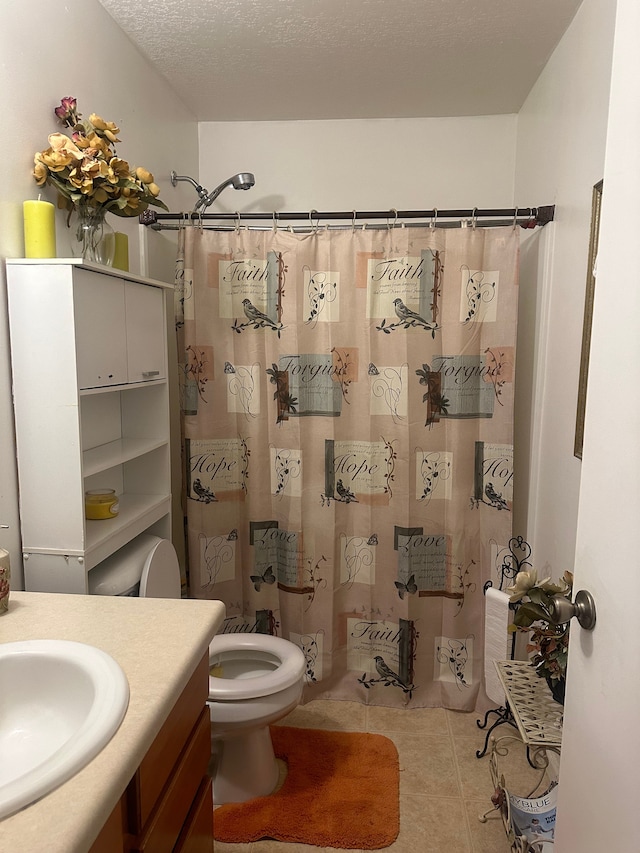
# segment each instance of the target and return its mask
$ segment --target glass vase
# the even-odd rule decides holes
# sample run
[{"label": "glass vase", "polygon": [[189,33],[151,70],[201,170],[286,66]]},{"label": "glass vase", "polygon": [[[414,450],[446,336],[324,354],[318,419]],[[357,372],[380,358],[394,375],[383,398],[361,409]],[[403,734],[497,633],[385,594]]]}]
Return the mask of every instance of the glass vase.
[{"label": "glass vase", "polygon": [[71,247],[72,255],[86,261],[109,266],[113,263],[115,252],[115,234],[113,229],[106,219],[106,211],[102,208],[98,208],[87,206],[75,207],[75,215],[72,221]]}]

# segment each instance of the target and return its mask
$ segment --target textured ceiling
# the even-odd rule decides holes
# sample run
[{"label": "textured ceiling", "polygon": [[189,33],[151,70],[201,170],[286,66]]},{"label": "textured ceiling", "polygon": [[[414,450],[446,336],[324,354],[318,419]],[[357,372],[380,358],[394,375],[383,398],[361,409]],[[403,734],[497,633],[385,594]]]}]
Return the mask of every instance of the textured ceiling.
[{"label": "textured ceiling", "polygon": [[102,5],[202,121],[322,119],[485,115],[517,112],[580,5],[581,0],[100,0]]}]

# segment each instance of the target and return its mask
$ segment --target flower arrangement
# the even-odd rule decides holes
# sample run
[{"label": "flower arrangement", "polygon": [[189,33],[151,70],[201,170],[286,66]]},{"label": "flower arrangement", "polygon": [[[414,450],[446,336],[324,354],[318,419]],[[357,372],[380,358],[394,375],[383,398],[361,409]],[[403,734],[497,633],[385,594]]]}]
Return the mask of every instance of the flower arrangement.
[{"label": "flower arrangement", "polygon": [[153,205],[168,209],[158,197],[160,191],[152,173],[141,167],[132,170],[128,162],[117,156],[115,148],[120,130],[113,122],[104,121],[99,115],[91,114],[88,120],[82,121],[75,98],[64,97],[54,113],[64,126],[71,129],[70,136],[59,132],[49,135],[49,148],[35,154],[33,175],[38,186],[51,185],[59,192],[58,207],[70,210],[87,208],[92,212],[108,212],[124,217],[137,215]]},{"label": "flower arrangement", "polygon": [[571,600],[573,581],[573,573],[566,571],[558,584],[552,583],[549,577],[538,582],[536,570],[518,572],[514,585],[508,588],[511,603],[521,602],[516,610],[513,624],[508,627],[512,630],[530,631],[527,653],[532,654],[532,661],[538,675],[546,679],[554,695],[559,688],[563,688],[566,672],[568,643],[569,639],[569,623],[559,624],[552,614],[552,598],[558,594]]}]

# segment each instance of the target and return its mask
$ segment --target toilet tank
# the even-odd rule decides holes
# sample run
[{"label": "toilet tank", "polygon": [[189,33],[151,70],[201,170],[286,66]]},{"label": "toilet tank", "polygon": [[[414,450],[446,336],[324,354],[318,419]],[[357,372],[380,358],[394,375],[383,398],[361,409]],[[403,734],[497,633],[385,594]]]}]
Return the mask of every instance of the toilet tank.
[{"label": "toilet tank", "polygon": [[180,570],[175,549],[170,541],[150,534],[141,534],[90,571],[88,577],[89,594],[170,598],[180,598],[181,594]]}]

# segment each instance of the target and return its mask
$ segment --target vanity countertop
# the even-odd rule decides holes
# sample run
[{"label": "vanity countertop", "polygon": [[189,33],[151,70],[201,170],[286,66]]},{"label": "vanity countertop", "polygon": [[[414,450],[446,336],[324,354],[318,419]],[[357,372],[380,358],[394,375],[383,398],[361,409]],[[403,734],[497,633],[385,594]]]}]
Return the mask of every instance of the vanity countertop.
[{"label": "vanity countertop", "polygon": [[123,721],[111,741],[90,763],[67,782],[32,805],[0,822],[0,850],[15,853],[86,853],[114,808],[222,622],[226,610],[221,602],[186,599],[180,600],[61,594],[11,591],[8,612],[0,616],[0,643],[33,639],[60,639],[84,642],[104,650],[120,664],[128,679],[130,691],[129,705]]}]

